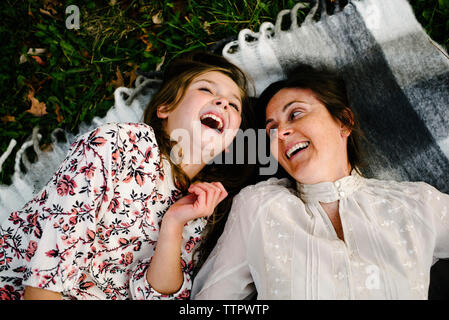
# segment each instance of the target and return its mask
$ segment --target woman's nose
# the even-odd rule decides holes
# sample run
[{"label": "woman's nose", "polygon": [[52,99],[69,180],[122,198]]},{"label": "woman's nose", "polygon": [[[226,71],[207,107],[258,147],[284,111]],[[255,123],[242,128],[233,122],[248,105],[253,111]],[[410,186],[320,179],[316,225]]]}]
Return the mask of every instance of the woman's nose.
[{"label": "woman's nose", "polygon": [[281,140],[285,139],[290,135],[294,132],[293,131],[290,127],[286,126],[279,126],[278,131],[278,136]]}]

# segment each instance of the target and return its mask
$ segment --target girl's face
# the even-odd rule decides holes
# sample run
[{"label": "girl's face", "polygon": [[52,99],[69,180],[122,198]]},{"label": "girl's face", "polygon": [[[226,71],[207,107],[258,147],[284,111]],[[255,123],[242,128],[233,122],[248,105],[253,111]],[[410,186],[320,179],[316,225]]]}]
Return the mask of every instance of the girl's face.
[{"label": "girl's face", "polygon": [[274,156],[285,170],[297,181],[304,184],[311,184],[328,181],[335,181],[350,174],[350,167],[347,154],[347,141],[350,131],[331,115],[327,109],[314,95],[312,89],[284,88],[275,94],[269,102],[266,109],[266,129],[270,137],[270,149]]},{"label": "girl's face", "polygon": [[205,164],[231,144],[241,124],[242,102],[240,89],[232,79],[223,73],[215,71],[210,71],[197,76],[188,87],[183,98],[173,111],[165,111],[165,106],[159,106],[157,114],[159,118],[166,119],[165,126],[166,131],[182,150],[184,163]]}]

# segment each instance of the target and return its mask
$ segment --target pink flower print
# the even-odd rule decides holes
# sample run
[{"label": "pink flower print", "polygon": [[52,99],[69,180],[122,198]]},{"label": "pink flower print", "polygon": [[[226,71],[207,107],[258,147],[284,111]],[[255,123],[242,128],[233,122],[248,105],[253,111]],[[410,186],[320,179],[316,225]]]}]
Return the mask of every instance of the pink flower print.
[{"label": "pink flower print", "polygon": [[57,191],[58,195],[62,196],[66,196],[68,194],[72,196],[75,194],[74,190],[77,186],[76,182],[67,175],[64,175],[58,183],[57,186]]},{"label": "pink flower print", "polygon": [[81,168],[80,171],[82,173],[87,177],[90,179],[94,176],[94,171],[95,173],[96,168],[93,164],[92,162],[88,164],[88,165]]},{"label": "pink flower print", "polygon": [[196,243],[194,238],[192,237],[190,237],[189,242],[188,240],[185,246],[185,249],[187,253],[190,253],[193,249],[195,247],[195,243]]},{"label": "pink flower print", "polygon": [[123,259],[119,261],[119,263],[125,266],[126,266],[130,265],[133,261],[133,253],[131,252],[129,252],[125,254],[121,254],[122,258]]},{"label": "pink flower print", "polygon": [[96,147],[103,146],[106,142],[106,141],[103,137],[97,136],[96,136],[98,133],[100,129],[98,128],[90,134],[87,141],[88,147]]},{"label": "pink flower print", "polygon": [[28,247],[25,256],[25,260],[28,262],[30,262],[31,258],[34,256],[35,252],[37,249],[37,242],[32,240],[31,240],[28,245]]},{"label": "pink flower print", "polygon": [[2,288],[0,288],[0,300],[19,300],[20,298],[20,293],[15,291],[14,292],[14,287],[10,285],[6,285]]}]

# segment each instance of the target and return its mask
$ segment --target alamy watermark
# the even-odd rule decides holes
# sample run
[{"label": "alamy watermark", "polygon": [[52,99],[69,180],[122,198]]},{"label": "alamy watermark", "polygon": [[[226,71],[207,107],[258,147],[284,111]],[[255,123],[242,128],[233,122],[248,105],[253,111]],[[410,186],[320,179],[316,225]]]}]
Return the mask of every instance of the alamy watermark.
[{"label": "alamy watermark", "polygon": [[[182,163],[197,164],[205,163],[212,164],[259,164],[259,175],[274,175],[277,171],[278,167],[278,163],[270,150],[270,144],[265,129],[248,129],[244,131],[240,129],[225,129],[218,134],[215,133],[209,129],[203,129],[201,123],[198,121],[193,123],[193,132],[181,128],[173,130],[170,135],[170,139],[175,142],[170,154],[170,158],[173,163],[178,164]],[[228,149],[226,143],[232,140],[235,134],[235,137]],[[210,139],[210,144],[204,142],[202,139]],[[226,150],[226,152],[221,151]]]},{"label": "alamy watermark", "polygon": [[69,29],[76,29],[76,30],[80,29],[80,11],[78,6],[76,5],[71,5],[67,7],[66,6],[65,14],[68,15],[65,21],[66,28]]}]

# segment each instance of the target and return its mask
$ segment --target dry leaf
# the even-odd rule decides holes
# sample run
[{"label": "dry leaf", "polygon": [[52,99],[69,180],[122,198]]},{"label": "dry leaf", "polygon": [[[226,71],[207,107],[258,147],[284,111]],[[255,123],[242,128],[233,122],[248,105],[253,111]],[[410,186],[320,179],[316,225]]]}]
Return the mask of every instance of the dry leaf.
[{"label": "dry leaf", "polygon": [[147,46],[145,50],[146,51],[151,51],[152,49],[152,43],[148,41],[148,35],[146,34],[139,37],[139,39],[147,45]]},{"label": "dry leaf", "polygon": [[124,80],[120,70],[118,66],[117,65],[116,75],[117,79],[116,80],[112,80],[110,83],[115,89],[119,87],[123,87],[124,85]]},{"label": "dry leaf", "polygon": [[61,123],[64,119],[61,113],[61,109],[59,105],[60,104],[56,104],[56,108],[55,111],[57,118],[56,118],[58,123]]},{"label": "dry leaf", "polygon": [[138,65],[136,64],[134,64],[133,69],[124,73],[125,77],[129,78],[128,87],[131,87],[133,83],[137,77],[138,76],[137,73]]},{"label": "dry leaf", "polygon": [[31,58],[35,60],[39,65],[44,66],[46,65],[46,63],[41,57],[37,56],[31,56]]},{"label": "dry leaf", "polygon": [[39,102],[34,96],[34,91],[35,90],[31,89],[28,94],[27,97],[31,102],[31,108],[25,111],[29,113],[37,117],[40,117],[47,114],[46,108],[46,104],[43,102]]},{"label": "dry leaf", "polygon": [[203,29],[208,33],[206,34],[211,35],[212,33],[210,25],[210,23],[206,21],[203,24]]},{"label": "dry leaf", "polygon": [[[38,57],[36,56],[42,54],[46,53],[46,49],[44,48],[29,48],[28,52],[27,50],[27,55],[31,55],[33,59],[37,60],[35,61],[42,65],[45,65],[45,63],[40,57]],[[26,55],[22,54],[19,59],[19,64],[21,64],[27,62],[28,60]],[[42,64],[40,62],[44,63],[44,64]],[[37,57],[38,59],[35,58]],[[41,61],[38,61],[39,60]]]},{"label": "dry leaf", "polygon": [[161,62],[157,64],[155,71],[160,71],[163,64],[165,60],[166,54],[166,52],[165,52],[163,57],[161,58]]},{"label": "dry leaf", "polygon": [[15,122],[16,120],[14,116],[6,115],[0,118],[0,120],[4,123],[11,122]]},{"label": "dry leaf", "polygon": [[152,22],[155,24],[162,24],[163,22],[162,11],[159,11],[158,13],[152,16]]}]

